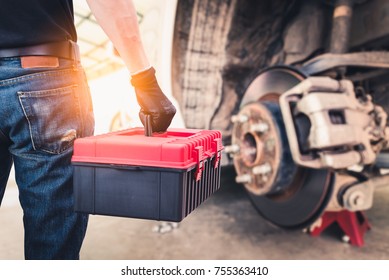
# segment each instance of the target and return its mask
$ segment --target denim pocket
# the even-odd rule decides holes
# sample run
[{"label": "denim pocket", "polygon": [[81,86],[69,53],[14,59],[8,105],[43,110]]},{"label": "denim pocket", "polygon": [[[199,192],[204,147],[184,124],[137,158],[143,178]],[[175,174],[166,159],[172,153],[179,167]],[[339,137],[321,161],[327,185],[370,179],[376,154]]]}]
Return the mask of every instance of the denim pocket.
[{"label": "denim pocket", "polygon": [[39,150],[54,154],[59,154],[71,147],[74,141],[82,131],[82,124],[80,112],[80,104],[76,88],[78,87],[74,85],[60,88],[37,91],[19,91],[18,94],[20,102],[29,125],[32,143],[34,150]]}]

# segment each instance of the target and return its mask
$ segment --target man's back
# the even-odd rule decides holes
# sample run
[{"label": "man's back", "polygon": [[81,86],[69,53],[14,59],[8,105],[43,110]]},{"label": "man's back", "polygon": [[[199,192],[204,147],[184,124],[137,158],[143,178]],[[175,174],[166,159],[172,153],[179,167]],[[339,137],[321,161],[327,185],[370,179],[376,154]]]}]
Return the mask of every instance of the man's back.
[{"label": "man's back", "polygon": [[73,7],[72,0],[0,0],[0,48],[11,48],[28,46],[51,42],[56,42],[70,40],[76,41],[77,37],[73,21]]}]

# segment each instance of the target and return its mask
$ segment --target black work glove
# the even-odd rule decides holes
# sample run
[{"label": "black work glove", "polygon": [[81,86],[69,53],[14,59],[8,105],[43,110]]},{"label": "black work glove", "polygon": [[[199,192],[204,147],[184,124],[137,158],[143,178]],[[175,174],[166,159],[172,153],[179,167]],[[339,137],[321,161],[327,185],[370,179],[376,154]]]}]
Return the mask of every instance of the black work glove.
[{"label": "black work glove", "polygon": [[163,132],[167,130],[176,112],[176,108],[164,94],[159,86],[155,76],[155,70],[152,66],[151,68],[135,75],[131,76],[131,83],[134,87],[138,103],[141,108],[139,114],[140,119],[143,125],[146,126],[146,115],[150,115],[151,119],[152,132]]}]

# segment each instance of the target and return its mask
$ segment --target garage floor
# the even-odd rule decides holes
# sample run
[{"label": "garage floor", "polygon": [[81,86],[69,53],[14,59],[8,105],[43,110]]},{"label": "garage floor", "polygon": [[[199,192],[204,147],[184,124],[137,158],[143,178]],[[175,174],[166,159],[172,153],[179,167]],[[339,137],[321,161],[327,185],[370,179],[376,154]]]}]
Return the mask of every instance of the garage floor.
[{"label": "garage floor", "polygon": [[[160,260],[185,259],[292,259],[389,259],[389,188],[377,190],[373,208],[366,212],[373,229],[365,234],[365,246],[361,248],[355,247],[341,241],[342,234],[337,227],[331,227],[319,237],[313,237],[301,231],[287,231],[271,226],[258,215],[247,198],[244,190],[234,183],[234,171],[230,168],[224,168],[222,172],[222,188],[179,224],[169,224],[153,221],[101,216],[91,216],[88,230],[81,254],[81,258],[98,260],[113,259],[156,259]],[[0,212],[0,259],[8,259],[12,260],[23,259],[23,240],[22,213],[17,198],[17,190],[15,183],[11,180],[7,189]]]}]

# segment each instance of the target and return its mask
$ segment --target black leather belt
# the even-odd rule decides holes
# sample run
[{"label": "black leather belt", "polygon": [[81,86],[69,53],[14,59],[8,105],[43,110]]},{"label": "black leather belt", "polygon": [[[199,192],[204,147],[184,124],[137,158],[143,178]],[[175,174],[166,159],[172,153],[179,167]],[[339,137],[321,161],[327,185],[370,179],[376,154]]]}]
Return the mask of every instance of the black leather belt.
[{"label": "black leather belt", "polygon": [[33,56],[51,56],[68,59],[79,61],[80,59],[80,55],[79,51],[78,46],[75,42],[69,41],[65,41],[63,42],[58,42],[42,44],[24,47],[16,48],[10,48],[0,49],[0,58],[12,57]]}]

